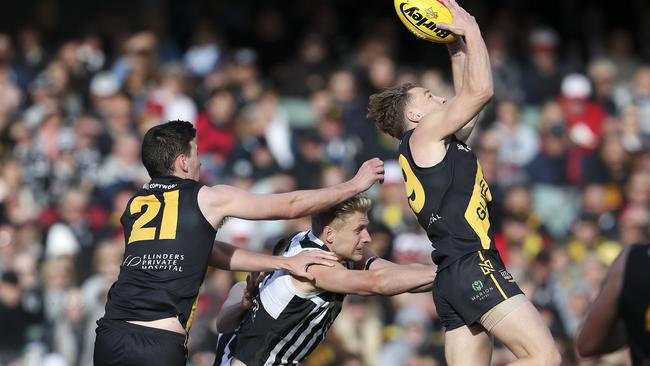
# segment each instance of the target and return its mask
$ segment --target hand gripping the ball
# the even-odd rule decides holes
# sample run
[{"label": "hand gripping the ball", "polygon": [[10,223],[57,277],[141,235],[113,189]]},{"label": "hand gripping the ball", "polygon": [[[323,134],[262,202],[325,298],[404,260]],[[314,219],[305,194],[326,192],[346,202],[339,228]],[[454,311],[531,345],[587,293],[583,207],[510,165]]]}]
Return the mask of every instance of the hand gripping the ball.
[{"label": "hand gripping the ball", "polygon": [[437,0],[444,3],[451,13],[453,17],[453,20],[451,24],[440,22],[437,25],[438,28],[447,30],[458,35],[464,36],[470,31],[475,30],[479,30],[479,28],[475,18],[464,9],[454,0]]}]

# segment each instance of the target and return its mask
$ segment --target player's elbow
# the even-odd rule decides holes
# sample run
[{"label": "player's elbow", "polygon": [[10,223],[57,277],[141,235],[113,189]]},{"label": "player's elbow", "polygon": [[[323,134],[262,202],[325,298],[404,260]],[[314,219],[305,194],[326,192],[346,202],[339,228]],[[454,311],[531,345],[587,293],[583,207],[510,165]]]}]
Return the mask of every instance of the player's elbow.
[{"label": "player's elbow", "polygon": [[481,101],[482,105],[487,103],[493,98],[494,94],[494,90],[492,85],[490,85],[483,88],[479,89],[476,93],[477,98]]}]

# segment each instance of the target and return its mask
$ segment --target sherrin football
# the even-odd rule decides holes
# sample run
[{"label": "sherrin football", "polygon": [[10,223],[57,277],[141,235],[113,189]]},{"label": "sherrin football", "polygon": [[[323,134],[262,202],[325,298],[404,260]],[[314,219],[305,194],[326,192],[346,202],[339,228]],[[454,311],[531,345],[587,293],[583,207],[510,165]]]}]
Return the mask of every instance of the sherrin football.
[{"label": "sherrin football", "polygon": [[437,28],[436,24],[440,22],[450,24],[453,20],[451,13],[443,4],[437,0],[394,0],[395,9],[399,18],[409,31],[418,37],[428,41],[439,43],[448,43],[456,40],[457,36],[449,31]]}]

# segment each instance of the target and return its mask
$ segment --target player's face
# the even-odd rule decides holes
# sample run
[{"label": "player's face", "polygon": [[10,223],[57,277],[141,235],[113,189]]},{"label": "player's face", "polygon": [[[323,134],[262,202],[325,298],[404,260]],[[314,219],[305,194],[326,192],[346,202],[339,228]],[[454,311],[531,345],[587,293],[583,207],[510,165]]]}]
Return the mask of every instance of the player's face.
[{"label": "player's face", "polygon": [[200,174],[200,169],[201,163],[198,156],[198,146],[194,140],[190,141],[191,148],[190,155],[187,159],[189,166],[189,174],[191,179],[198,181]]},{"label": "player's face", "polygon": [[431,91],[422,87],[416,87],[408,91],[410,92],[411,98],[408,105],[406,107],[407,118],[414,122],[419,122],[420,119],[427,114],[439,108],[446,103],[446,99],[432,94]]},{"label": "player's face", "polygon": [[345,260],[354,261],[360,261],[363,257],[363,248],[372,240],[367,229],[369,221],[366,213],[357,211],[347,216],[340,228],[336,229],[334,252],[340,257]]}]

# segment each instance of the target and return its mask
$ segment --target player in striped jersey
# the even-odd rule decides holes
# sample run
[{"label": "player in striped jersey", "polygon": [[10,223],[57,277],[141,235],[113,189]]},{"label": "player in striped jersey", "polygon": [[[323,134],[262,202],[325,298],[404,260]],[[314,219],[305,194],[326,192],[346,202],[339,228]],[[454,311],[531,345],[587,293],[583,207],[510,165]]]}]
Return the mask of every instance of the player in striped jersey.
[{"label": "player in striped jersey", "polygon": [[[226,345],[222,342],[219,346],[215,365],[296,365],[307,357],[318,345],[341,310],[342,302],[346,294],[371,295],[375,294],[392,295],[409,291],[428,291],[435,276],[435,266],[414,265],[400,266],[374,256],[365,246],[370,242],[367,213],[370,207],[370,200],[361,196],[356,196],[336,206],[312,217],[312,229],[292,236],[284,255],[290,257],[305,251],[316,250],[332,252],[341,258],[340,265],[329,268],[313,265],[307,270],[314,276],[314,280],[302,280],[284,271],[276,271],[265,277],[251,310],[247,312],[234,338]],[[239,312],[245,312],[241,306]]]},{"label": "player in striped jersey", "polygon": [[[232,346],[236,337],[235,333],[241,322],[247,313],[253,305],[253,301],[258,294],[259,286],[261,282],[267,273],[253,272],[247,276],[246,281],[242,281],[237,283],[231,288],[225,301],[222,305],[217,318],[217,329],[219,332],[217,340],[217,356],[215,360],[215,365],[230,365],[233,355],[233,351]],[[272,253],[275,257],[283,254],[287,248],[293,235],[288,238],[285,238],[279,241],[274,247]]]}]

